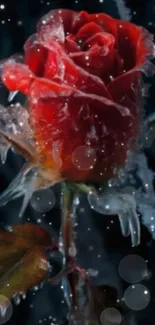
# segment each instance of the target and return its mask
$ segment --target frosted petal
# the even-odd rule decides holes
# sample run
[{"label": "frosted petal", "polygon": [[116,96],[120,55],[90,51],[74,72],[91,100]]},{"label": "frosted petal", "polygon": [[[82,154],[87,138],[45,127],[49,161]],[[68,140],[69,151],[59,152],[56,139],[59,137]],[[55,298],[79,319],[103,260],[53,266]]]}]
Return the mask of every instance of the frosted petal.
[{"label": "frosted petal", "polygon": [[33,143],[32,131],[30,126],[29,123],[29,114],[27,110],[18,103],[14,105],[10,105],[8,108],[1,105],[0,106],[0,130],[1,134],[0,139],[0,156],[2,163],[5,163],[9,149],[11,148],[11,143],[5,139],[2,135],[2,133],[7,133],[10,135],[21,135],[23,139],[24,138],[29,142]]}]

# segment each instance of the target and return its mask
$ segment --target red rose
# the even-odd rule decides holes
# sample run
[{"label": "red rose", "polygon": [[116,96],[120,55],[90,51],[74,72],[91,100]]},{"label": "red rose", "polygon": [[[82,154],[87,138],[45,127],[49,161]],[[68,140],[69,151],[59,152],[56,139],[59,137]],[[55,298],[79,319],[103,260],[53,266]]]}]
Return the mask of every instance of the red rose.
[{"label": "red rose", "polygon": [[123,166],[128,151],[132,146],[138,134],[140,121],[139,105],[141,97],[142,77],[142,71],[150,75],[151,64],[148,60],[153,54],[153,49],[152,35],[144,29],[131,23],[115,19],[102,13],[98,14],[89,14],[83,11],[79,13],[69,10],[53,10],[41,20],[37,26],[37,33],[31,36],[27,41],[24,48],[25,54],[23,63],[17,63],[13,57],[4,64],[2,79],[8,89],[21,91],[27,95],[30,118],[36,142],[37,158],[44,168],[57,168],[63,177],[72,181],[91,181],[99,182],[111,177],[119,166]]}]

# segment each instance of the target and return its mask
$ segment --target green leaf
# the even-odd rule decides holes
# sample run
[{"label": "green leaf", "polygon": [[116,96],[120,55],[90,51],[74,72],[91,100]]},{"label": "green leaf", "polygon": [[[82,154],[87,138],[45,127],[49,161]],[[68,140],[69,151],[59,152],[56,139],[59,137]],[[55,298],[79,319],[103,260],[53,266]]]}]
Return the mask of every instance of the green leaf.
[{"label": "green leaf", "polygon": [[25,292],[40,282],[45,279],[48,274],[49,269],[48,264],[46,253],[46,248],[52,248],[52,242],[51,235],[45,230],[40,227],[40,226],[29,223],[26,223],[22,225],[18,225],[14,226],[12,232],[0,231],[0,294],[10,298],[15,294],[19,292]]}]

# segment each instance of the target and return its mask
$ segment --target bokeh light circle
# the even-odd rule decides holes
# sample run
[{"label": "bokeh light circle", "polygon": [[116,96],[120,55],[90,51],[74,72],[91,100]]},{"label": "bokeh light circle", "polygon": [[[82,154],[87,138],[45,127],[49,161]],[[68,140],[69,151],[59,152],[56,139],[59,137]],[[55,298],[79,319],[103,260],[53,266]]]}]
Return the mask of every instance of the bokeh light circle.
[{"label": "bokeh light circle", "polygon": [[52,190],[50,189],[42,189],[34,192],[31,198],[30,203],[33,209],[38,212],[43,213],[50,211],[54,206],[56,201],[55,196]]},{"label": "bokeh light circle", "polygon": [[150,301],[151,298],[150,293],[146,287],[144,285],[140,284],[134,284],[136,285],[132,285],[127,288],[124,294],[124,301],[127,306],[131,309],[137,311],[139,311],[145,309],[148,305]]},{"label": "bokeh light circle", "polygon": [[113,308],[108,308],[106,309],[102,312],[100,316],[100,320],[102,325],[119,325],[121,323],[122,319],[121,313],[117,309]]},{"label": "bokeh light circle", "polygon": [[0,324],[6,324],[4,323],[8,322],[11,317],[13,313],[13,309],[11,301],[6,297],[2,295],[0,295]]},{"label": "bokeh light circle", "polygon": [[96,157],[96,153],[94,149],[89,146],[80,146],[75,149],[72,154],[72,161],[76,168],[80,170],[89,170],[93,169],[93,168],[95,164],[97,159]]},{"label": "bokeh light circle", "polygon": [[132,255],[128,255],[122,259],[119,265],[119,273],[120,275],[123,279],[124,280],[129,283],[134,284],[143,280],[146,276],[147,273],[148,275],[148,269],[146,261],[140,256],[138,255],[130,254]]}]

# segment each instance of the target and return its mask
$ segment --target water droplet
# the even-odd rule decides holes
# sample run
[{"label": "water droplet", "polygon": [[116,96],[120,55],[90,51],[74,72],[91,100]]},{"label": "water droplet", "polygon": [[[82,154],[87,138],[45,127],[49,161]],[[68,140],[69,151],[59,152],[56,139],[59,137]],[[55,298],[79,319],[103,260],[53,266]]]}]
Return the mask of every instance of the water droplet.
[{"label": "water droplet", "polygon": [[135,283],[139,282],[144,279],[146,273],[148,273],[148,269],[146,261],[140,256],[136,255],[128,255],[122,259],[119,265],[119,273],[120,275],[126,282],[131,283]]},{"label": "water droplet", "polygon": [[75,166],[80,170],[88,170],[93,168],[96,162],[96,155],[95,150],[88,146],[82,146],[75,149],[72,155],[72,161]]},{"label": "water droplet", "polygon": [[93,251],[94,250],[94,246],[90,246],[88,247],[89,251]]},{"label": "water droplet", "polygon": [[39,286],[34,286],[34,288],[32,288],[36,291],[38,291],[39,290]]},{"label": "water droplet", "polygon": [[30,201],[32,208],[38,212],[43,213],[50,211],[54,206],[55,204],[55,196],[52,190],[48,189],[43,189],[45,190],[38,190],[34,192],[32,196]]},{"label": "water droplet", "polygon": [[68,253],[70,257],[75,257],[77,253],[76,248],[73,244],[70,248],[69,246]]},{"label": "water droplet", "polygon": [[100,320],[102,324],[103,325],[119,325],[121,323],[122,319],[120,312],[117,309],[113,308],[108,308],[106,309],[101,313]]},{"label": "water droplet", "polygon": [[98,270],[92,269],[88,269],[87,271],[89,275],[89,276],[94,277],[96,277],[98,274],[99,273]]},{"label": "water droplet", "polygon": [[19,305],[21,301],[21,298],[19,294],[15,294],[13,297],[13,302],[14,300],[15,305]]},{"label": "water droplet", "polygon": [[22,299],[25,300],[26,298],[26,293],[25,292],[21,292],[20,294]]},{"label": "water droplet", "polygon": [[146,287],[144,285],[140,284],[134,284],[136,285],[129,286],[126,290],[124,294],[124,300],[126,305],[131,309],[136,311],[141,310],[147,307],[150,301],[151,297],[150,298],[150,293]]},{"label": "water droplet", "polygon": [[12,232],[13,230],[12,226],[10,225],[5,225],[4,227],[8,232]]},{"label": "water droplet", "polygon": [[2,295],[0,295],[0,324],[3,324],[7,322],[11,318],[13,311],[12,303],[10,302],[8,298]]},{"label": "water droplet", "polygon": [[17,23],[18,26],[22,26],[23,23],[20,19]]}]

